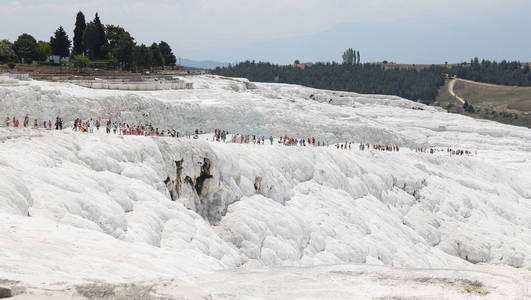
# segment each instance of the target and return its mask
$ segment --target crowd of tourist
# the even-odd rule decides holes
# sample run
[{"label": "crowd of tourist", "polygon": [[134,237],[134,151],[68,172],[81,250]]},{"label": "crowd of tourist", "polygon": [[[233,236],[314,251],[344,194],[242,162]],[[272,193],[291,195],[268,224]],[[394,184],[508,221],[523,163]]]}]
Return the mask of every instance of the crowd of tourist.
[{"label": "crowd of tourist", "polygon": [[443,149],[433,148],[429,148],[417,147],[415,152],[421,153],[425,153],[434,154],[438,152],[446,152],[451,155],[456,155],[461,156],[466,155],[468,156],[473,155],[477,155],[477,152],[473,152],[469,150],[455,149],[449,148]]},{"label": "crowd of tourist", "polygon": [[[275,140],[272,136],[267,137],[263,135],[248,135],[236,133],[233,133],[229,140],[230,143],[251,144],[260,144],[264,145],[266,144],[273,145]],[[281,145],[288,146],[327,146],[328,144],[323,141],[318,141],[315,137],[301,138],[296,138],[285,135],[278,138],[277,143]],[[228,130],[220,129],[214,129],[213,141],[222,142],[227,142],[227,137],[231,135]]]},{"label": "crowd of tourist", "polygon": [[[16,128],[22,127],[25,128],[31,128],[29,114],[25,114],[27,115],[24,117],[22,126],[20,126],[20,121],[14,115],[11,119],[8,115],[5,120],[5,125],[6,127],[10,127],[11,125]],[[57,117],[55,121],[49,120],[48,121],[44,120],[43,123],[43,128],[46,129],[52,130],[55,126],[55,130],[62,130],[63,128],[63,119],[58,117]],[[34,119],[33,126],[31,126],[35,129],[39,128],[39,123],[37,119]]]},{"label": "crowd of tourist", "polygon": [[[378,144],[373,144],[372,147],[375,150],[380,151],[395,152],[399,152],[400,150],[399,146],[384,145]],[[369,150],[371,149],[371,145],[367,143],[360,143],[359,148],[360,151],[364,151],[365,149]]]},{"label": "crowd of tourist", "polygon": [[285,136],[284,137],[280,137],[279,142],[281,144],[288,146],[317,146],[319,147],[324,146],[328,146],[328,142],[320,141],[315,139],[315,137],[301,138],[296,138]]},{"label": "crowd of tourist", "polygon": [[[124,122],[112,122],[110,119],[105,122],[105,131],[108,135],[111,133],[121,135],[153,136],[181,137],[182,136],[180,132],[174,129],[159,129],[158,127],[154,127],[151,123],[145,124],[141,122],[131,124]],[[95,128],[98,132],[104,123],[98,119],[94,120],[93,117],[87,120],[83,120],[77,117],[74,121],[72,131],[93,133]]]},{"label": "crowd of tourist", "polygon": [[[105,132],[109,134],[145,136],[170,137],[178,138],[183,136],[192,137],[188,133],[185,135],[175,129],[161,129],[153,126],[151,122],[145,124],[141,122],[131,124],[124,122],[114,122],[109,119],[105,123]],[[275,139],[271,135],[268,139],[264,136],[254,135],[248,135],[236,133],[231,134],[228,130],[220,129],[215,129],[212,140],[218,142],[225,142],[245,144],[273,145]],[[297,146],[304,147],[308,146],[327,147],[329,146],[328,142],[320,141],[314,137],[302,138],[290,137],[286,135],[278,138],[277,144],[287,146]],[[73,123],[72,131],[86,133],[94,133],[94,130],[99,131],[103,124],[101,120],[91,118],[84,121],[80,118],[76,118]],[[415,152],[432,154],[445,151],[451,155],[473,155],[472,151],[467,150],[446,148],[447,149],[416,147]],[[359,150],[363,151],[372,149],[376,151],[395,152],[399,152],[401,147],[394,145],[385,145],[379,144],[359,143]],[[5,122],[5,127],[16,127],[31,128],[29,114],[26,114],[21,127],[19,121],[16,117],[6,117]],[[63,119],[57,116],[55,121],[49,120],[44,120],[42,124],[42,129],[53,130],[63,130]],[[332,145],[337,149],[346,150],[352,150],[352,142],[345,142]],[[193,139],[198,139],[202,131],[196,129],[193,134]],[[33,128],[39,128],[39,123],[37,119],[34,119]]]}]

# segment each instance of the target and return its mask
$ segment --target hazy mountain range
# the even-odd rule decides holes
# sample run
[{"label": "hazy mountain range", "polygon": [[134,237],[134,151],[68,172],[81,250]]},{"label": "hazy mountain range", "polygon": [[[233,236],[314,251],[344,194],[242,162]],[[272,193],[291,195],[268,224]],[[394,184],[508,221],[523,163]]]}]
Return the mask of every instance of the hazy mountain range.
[{"label": "hazy mountain range", "polygon": [[[225,63],[217,63],[214,61],[238,61],[249,60],[266,61],[283,64],[292,63],[296,58],[302,62],[311,61],[340,61],[342,52],[350,47],[360,51],[362,61],[381,61],[385,60],[401,63],[455,63],[469,60],[474,57],[498,60],[502,59],[526,61],[531,61],[531,39],[525,38],[528,34],[527,27],[520,24],[518,18],[508,17],[486,18],[482,20],[466,21],[447,23],[443,20],[435,20],[431,26],[423,26],[407,21],[395,21],[383,22],[371,21],[356,23],[343,23],[323,32],[312,35],[270,40],[257,43],[216,48],[194,49],[190,58],[205,58],[213,61],[201,62],[199,66],[216,66]],[[522,36],[516,40],[514,36]]]},{"label": "hazy mountain range", "polygon": [[200,61],[190,60],[192,59],[181,58],[180,60],[180,64],[184,66],[185,68],[198,69],[214,69],[218,67],[225,67],[229,65],[229,63],[213,61]]}]

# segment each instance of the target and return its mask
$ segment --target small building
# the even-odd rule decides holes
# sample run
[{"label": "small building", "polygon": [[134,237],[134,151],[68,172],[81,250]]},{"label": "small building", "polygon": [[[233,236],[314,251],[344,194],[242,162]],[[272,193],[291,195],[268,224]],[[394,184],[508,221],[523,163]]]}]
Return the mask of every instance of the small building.
[{"label": "small building", "polygon": [[70,58],[69,57],[65,57],[61,58],[58,56],[52,55],[54,56],[49,56],[45,61],[45,62],[59,64],[59,62],[69,62],[70,60]]},{"label": "small building", "polygon": [[313,63],[309,62],[305,63],[293,64],[293,67],[299,68],[303,70],[307,67],[309,67],[313,66]]}]

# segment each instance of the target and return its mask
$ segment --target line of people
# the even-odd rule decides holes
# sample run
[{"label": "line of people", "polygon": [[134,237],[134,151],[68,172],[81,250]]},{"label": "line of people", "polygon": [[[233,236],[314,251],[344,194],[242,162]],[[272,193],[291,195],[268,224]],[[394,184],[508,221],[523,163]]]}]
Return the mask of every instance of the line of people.
[{"label": "line of people", "polygon": [[351,150],[352,148],[352,143],[350,142],[347,142],[343,143],[335,144],[336,149],[347,150]]},{"label": "line of people", "polygon": [[[178,138],[183,136],[180,131],[173,129],[160,130],[151,124],[143,124],[142,122],[131,124],[124,122],[112,122],[110,119],[105,122],[105,129],[107,134],[132,135],[145,136],[174,137]],[[286,146],[312,146],[325,147],[329,146],[327,142],[316,140],[315,137],[309,138],[295,138],[286,136],[279,137],[278,144]],[[91,118],[86,120],[80,118],[76,118],[73,123],[72,131],[87,133],[93,133],[95,128],[98,132],[103,123],[98,119]],[[231,143],[250,144],[260,144],[265,145],[268,140],[272,146],[274,142],[273,136],[268,137],[253,135],[233,134],[230,140]],[[437,152],[445,151],[451,155],[464,156],[477,155],[477,152],[473,152],[469,150],[456,149],[448,148],[444,149],[420,147],[416,147],[415,152],[434,154]],[[363,151],[372,149],[377,151],[396,152],[400,152],[400,147],[396,146],[364,143],[359,143],[359,150]],[[54,129],[59,130],[63,130],[63,118],[57,116],[55,122],[43,120],[42,128],[50,130]],[[222,142],[226,142],[230,132],[223,129],[214,129],[213,141]],[[20,122],[15,116],[11,119],[8,115],[5,120],[6,127],[12,126],[16,128],[20,127]],[[341,143],[335,144],[336,149],[347,150],[352,150],[352,142]],[[28,113],[23,120],[23,128],[30,128],[30,118]],[[202,131],[196,129],[192,137],[197,140]],[[34,118],[33,128],[39,128],[38,120]],[[190,137],[190,134],[185,135]]]},{"label": "line of people", "polygon": [[[25,114],[27,115],[24,117],[22,126],[20,126],[20,120],[15,117],[17,116],[13,116],[11,119],[8,115],[5,120],[5,126],[10,128],[11,124],[14,128],[30,128],[30,121],[29,114]],[[58,116],[52,124],[52,120],[47,120],[49,121],[44,120],[42,124],[42,128],[50,130],[54,128],[55,126],[55,130],[62,130],[63,126],[63,119],[59,117]],[[34,119],[33,126],[32,128],[36,129],[39,128],[39,123],[37,119]]]},{"label": "line of people", "polygon": [[[377,144],[373,144],[372,147],[373,150],[380,151],[395,152],[399,152],[401,147],[397,146],[385,145]],[[336,149],[347,150],[351,150],[352,148],[352,142],[347,142],[343,143],[335,144]],[[372,146],[368,143],[360,143],[358,149],[361,151],[370,150]]]},{"label": "line of people", "polygon": [[280,137],[279,142],[280,143],[287,146],[300,146],[304,147],[309,146],[314,146],[321,147],[328,146],[328,143],[315,139],[315,137],[301,138],[294,138],[286,136],[282,137]]},{"label": "line of people", "polygon": [[[299,138],[289,137],[286,135],[278,138],[278,144],[286,146],[328,146],[328,144],[322,141],[315,139],[315,137],[309,138]],[[269,140],[269,145],[274,145],[274,140],[273,136],[266,138],[265,136],[253,135],[246,135],[237,133],[233,134],[229,142],[231,143],[250,144],[260,144],[265,145]],[[227,142],[227,136],[231,134],[228,130],[220,129],[214,129],[213,141],[222,142]]]},{"label": "line of people", "polygon": [[[374,144],[373,143],[372,148],[377,151],[396,152],[400,152],[400,147],[395,145],[386,145],[378,144]],[[371,145],[367,143],[368,144],[361,143],[360,146],[360,150],[364,151],[366,147],[369,150]]]},{"label": "line of people", "polygon": [[453,155],[461,156],[465,155],[468,156],[473,155],[477,155],[477,151],[473,152],[469,150],[455,149],[450,148],[442,149],[435,148],[431,147],[429,148],[421,147],[417,147],[416,150],[417,153],[425,153],[434,154],[438,152],[442,152],[446,151],[448,154]]},{"label": "line of people", "polygon": [[[159,130],[158,126],[155,128],[151,123],[147,124],[142,123],[142,122],[130,124],[125,122],[113,122],[110,119],[105,122],[105,132],[108,134],[112,133],[120,135],[134,135],[141,136],[180,137],[182,136],[180,132],[174,129]],[[91,118],[87,120],[83,120],[77,117],[74,121],[72,131],[88,133],[93,133],[95,128],[98,132],[103,123],[98,119]]]}]

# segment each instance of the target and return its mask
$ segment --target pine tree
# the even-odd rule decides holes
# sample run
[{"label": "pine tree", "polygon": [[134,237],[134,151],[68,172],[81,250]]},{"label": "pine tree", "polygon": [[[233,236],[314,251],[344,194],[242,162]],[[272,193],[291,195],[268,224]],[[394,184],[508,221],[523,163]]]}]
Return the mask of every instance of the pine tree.
[{"label": "pine tree", "polygon": [[55,32],[54,37],[53,35],[50,39],[50,43],[52,50],[52,54],[60,57],[60,59],[64,57],[68,57],[70,54],[70,50],[71,42],[68,37],[62,26],[60,26]]},{"label": "pine tree", "polygon": [[103,26],[97,13],[93,21],[87,24],[85,31],[83,35],[83,41],[87,48],[90,59],[105,59],[108,49],[107,40],[104,26]]},{"label": "pine tree", "polygon": [[155,66],[160,67],[164,66],[164,59],[161,53],[159,45],[157,43],[153,43],[150,47],[152,54],[152,65]]},{"label": "pine tree", "polygon": [[97,34],[97,30],[96,26],[93,22],[89,22],[91,23],[88,23],[85,30],[83,34],[83,43],[86,47],[87,51],[87,53],[90,59],[94,59],[97,58],[98,53],[97,52],[97,48],[99,47],[98,43]]},{"label": "pine tree", "polygon": [[115,47],[119,39],[120,35],[126,32],[124,28],[120,26],[110,24],[105,26],[105,32],[109,47],[109,49],[111,49]]},{"label": "pine tree", "polygon": [[111,55],[118,60],[122,69],[128,65],[132,63],[133,50],[135,46],[134,40],[129,33],[119,26],[111,25],[106,25],[106,35],[108,39],[108,48]]},{"label": "pine tree", "polygon": [[135,65],[137,71],[142,71],[146,69],[149,69],[152,65],[152,55],[150,47],[148,47],[143,44],[135,47],[133,53],[133,62]]},{"label": "pine tree", "polygon": [[20,62],[29,63],[37,56],[37,42],[34,37],[28,34],[24,33],[24,34],[20,35],[17,39],[13,44],[13,49],[17,56]]},{"label": "pine tree", "polygon": [[97,32],[98,44],[99,42],[98,54],[100,54],[96,57],[103,60],[106,56],[107,50],[106,45],[107,47],[107,40],[105,30],[105,28],[101,22],[97,12],[94,21],[93,21],[96,26]]},{"label": "pine tree", "polygon": [[160,51],[163,57],[165,65],[170,66],[175,66],[176,64],[176,58],[172,51],[171,47],[166,42],[162,41],[159,44]]},{"label": "pine tree", "polygon": [[83,40],[83,35],[86,28],[86,24],[84,15],[81,11],[77,14],[74,32],[73,45],[73,49],[72,51],[73,55],[86,55],[87,48],[84,43]]},{"label": "pine tree", "polygon": [[15,52],[13,49],[13,45],[10,41],[6,40],[1,40],[0,43],[0,63],[15,61],[17,57],[16,56]]}]

